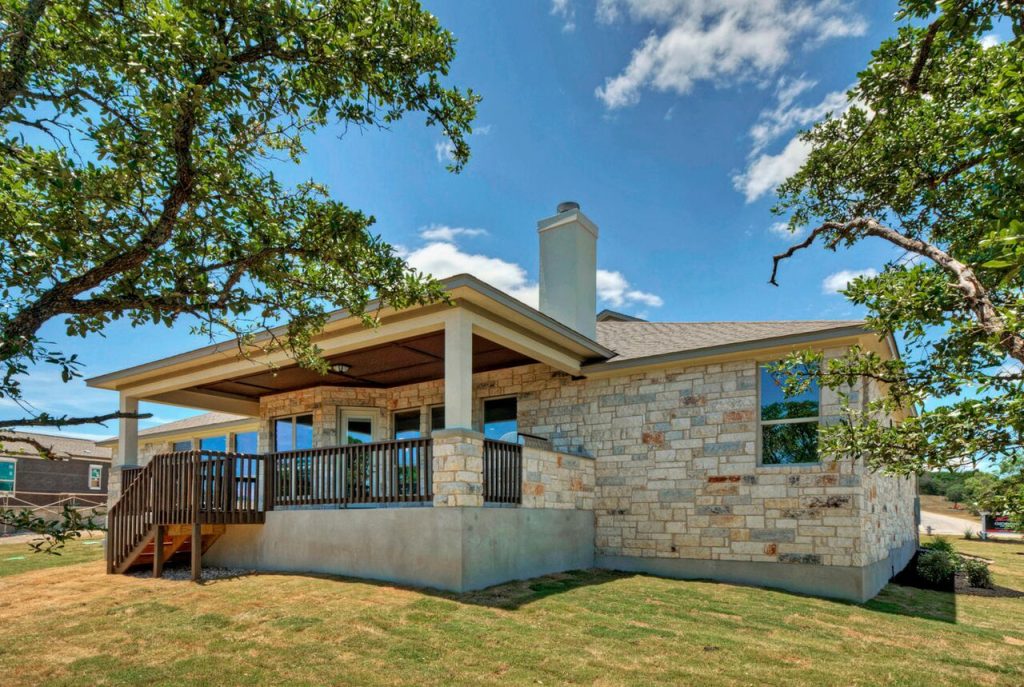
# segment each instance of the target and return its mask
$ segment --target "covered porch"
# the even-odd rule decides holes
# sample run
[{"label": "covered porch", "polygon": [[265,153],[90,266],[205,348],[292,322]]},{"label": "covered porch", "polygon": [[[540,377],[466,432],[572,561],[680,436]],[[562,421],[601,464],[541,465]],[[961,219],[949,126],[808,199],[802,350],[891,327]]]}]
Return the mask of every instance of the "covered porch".
[{"label": "covered porch", "polygon": [[570,379],[579,374],[581,363],[606,354],[596,343],[468,276],[465,283],[450,287],[455,303],[381,315],[382,326],[369,330],[342,312],[332,319],[317,342],[330,366],[325,375],[298,367],[279,352],[264,356],[240,355],[235,344],[214,346],[90,380],[91,385],[118,391],[122,411],[135,412],[142,400],[245,415],[259,419],[256,437],[226,434],[222,441],[193,442],[189,452],[169,443],[156,457],[140,456],[137,420],[121,422],[112,492],[110,570],[124,569],[144,551],[157,569],[164,528],[193,527],[195,565],[209,546],[204,531],[218,539],[227,525],[263,525],[270,513],[381,509],[510,507],[591,511],[594,479],[592,459],[555,452],[547,438],[523,432],[518,393],[499,382],[502,374],[527,367]]}]

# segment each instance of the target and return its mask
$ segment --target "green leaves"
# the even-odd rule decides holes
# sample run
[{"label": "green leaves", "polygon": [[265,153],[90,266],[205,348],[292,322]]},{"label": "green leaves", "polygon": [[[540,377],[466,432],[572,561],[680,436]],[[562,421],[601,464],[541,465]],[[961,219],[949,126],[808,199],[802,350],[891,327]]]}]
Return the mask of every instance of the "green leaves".
[{"label": "green leaves", "polygon": [[345,308],[372,326],[375,316],[365,310],[372,297],[399,308],[443,299],[442,289],[432,278],[411,271],[394,249],[371,232],[374,219],[331,197],[322,182],[285,187],[269,169],[283,158],[301,162],[305,137],[319,128],[384,127],[412,114],[441,129],[452,143],[454,172],[469,160],[467,139],[479,97],[443,84],[455,54],[453,36],[413,0],[269,0],[201,0],[183,3],[0,0],[0,15],[7,26],[33,26],[22,51],[12,42],[0,43],[0,287],[6,308],[0,312],[0,361],[5,369],[0,397],[20,398],[19,378],[35,365],[57,365],[66,381],[77,374],[78,361],[39,342],[35,334],[47,320],[61,318],[69,335],[99,334],[112,320],[172,326],[184,317],[199,332],[253,342],[255,333],[288,321],[288,337],[273,340],[310,368],[323,366],[312,339],[331,310]]},{"label": "green leaves", "polygon": [[[837,391],[866,379],[876,396],[863,407],[846,402],[843,421],[821,428],[822,449],[837,455],[863,455],[872,467],[898,474],[975,465],[979,461],[1005,462],[1019,471],[1024,462],[1024,339],[1024,66],[1024,4],[985,0],[902,0],[897,18],[903,25],[877,48],[849,95],[853,105],[844,115],[821,122],[804,136],[813,149],[805,165],[782,185],[776,210],[798,225],[818,226],[811,238],[834,250],[881,238],[899,249],[875,278],[854,281],[845,292],[848,300],[867,309],[867,324],[880,335],[902,334],[903,361],[890,361],[858,348],[820,367],[819,382]],[[985,47],[979,41],[984,34],[1009,27],[1016,37]],[[1008,497],[1003,506],[1024,514],[1024,498]],[[794,356],[789,365],[808,364],[808,356]]]}]

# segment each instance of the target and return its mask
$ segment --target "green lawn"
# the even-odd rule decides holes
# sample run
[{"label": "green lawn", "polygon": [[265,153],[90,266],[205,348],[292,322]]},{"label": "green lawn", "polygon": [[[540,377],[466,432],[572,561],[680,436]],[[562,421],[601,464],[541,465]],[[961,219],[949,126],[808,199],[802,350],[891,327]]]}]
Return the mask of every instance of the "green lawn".
[{"label": "green lawn", "polygon": [[[256,575],[201,584],[105,575],[100,561],[8,573],[7,547],[0,549],[0,670],[4,685],[360,685],[537,684],[632,685],[662,684],[927,685],[1019,685],[1024,683],[1024,599],[960,597],[890,586],[877,599],[863,606],[737,586],[591,571],[548,577],[465,595],[438,594],[359,581],[300,575]],[[963,551],[993,559],[998,584],[1024,590],[1024,545],[956,542]]]},{"label": "green lawn", "polygon": [[61,555],[34,553],[27,543],[14,544],[0,543],[0,578],[40,569],[103,560],[103,540],[101,534],[93,538],[72,541],[59,550]]}]

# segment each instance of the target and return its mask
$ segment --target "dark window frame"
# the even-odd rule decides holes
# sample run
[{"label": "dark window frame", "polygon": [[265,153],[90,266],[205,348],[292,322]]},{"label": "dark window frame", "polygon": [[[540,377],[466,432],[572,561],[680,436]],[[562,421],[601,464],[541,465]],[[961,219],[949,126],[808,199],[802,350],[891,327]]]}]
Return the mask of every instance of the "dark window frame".
[{"label": "dark window frame", "polygon": [[770,468],[783,467],[795,467],[820,466],[822,462],[820,451],[816,445],[815,454],[818,460],[786,463],[780,462],[764,462],[764,427],[791,424],[813,424],[817,427],[821,426],[823,418],[822,413],[822,390],[820,384],[815,381],[815,387],[817,395],[817,415],[795,418],[789,418],[766,420],[762,417],[763,400],[762,395],[762,372],[768,365],[779,364],[780,360],[758,361],[755,370],[756,384],[757,428],[755,440],[757,466]]}]

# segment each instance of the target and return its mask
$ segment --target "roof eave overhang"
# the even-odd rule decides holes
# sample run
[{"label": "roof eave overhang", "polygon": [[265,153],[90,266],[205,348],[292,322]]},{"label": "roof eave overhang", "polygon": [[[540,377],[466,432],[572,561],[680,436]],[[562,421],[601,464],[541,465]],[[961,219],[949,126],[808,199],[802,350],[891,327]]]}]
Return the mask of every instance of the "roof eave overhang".
[{"label": "roof eave overhang", "polygon": [[[614,352],[499,290],[466,273],[442,280],[443,286],[457,306],[467,303],[499,319],[507,321],[545,340],[580,362],[609,359]],[[236,341],[225,341],[166,358],[86,379],[86,384],[91,387],[112,390],[121,390],[137,386],[150,379],[236,360],[242,356]],[[436,304],[398,311],[388,307],[381,307],[379,301],[372,301],[367,305],[366,312],[374,312],[382,319],[381,331],[388,327],[388,321],[445,308],[444,304]],[[359,320],[347,311],[341,310],[330,315],[320,336],[327,337],[346,329],[361,327]],[[255,338],[257,344],[286,333],[282,326]]]},{"label": "roof eave overhang", "polygon": [[755,354],[781,348],[794,348],[802,345],[832,343],[847,343],[868,337],[878,337],[875,333],[863,326],[850,326],[740,342],[617,361],[615,359],[583,365],[580,373],[586,376],[596,376],[648,368],[666,367],[682,363],[688,363],[710,359],[723,358],[744,354]]}]

